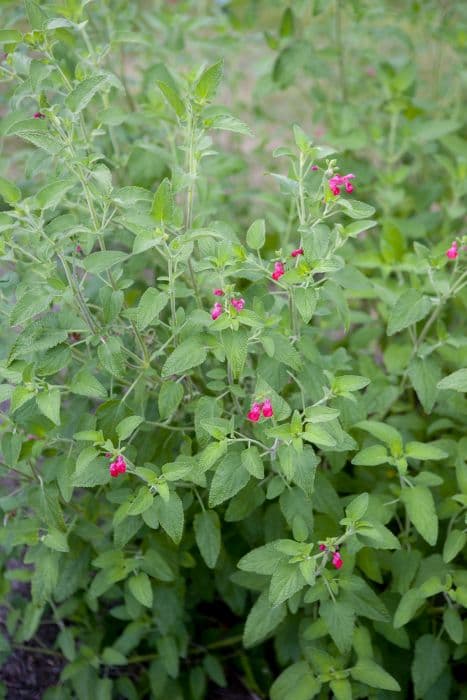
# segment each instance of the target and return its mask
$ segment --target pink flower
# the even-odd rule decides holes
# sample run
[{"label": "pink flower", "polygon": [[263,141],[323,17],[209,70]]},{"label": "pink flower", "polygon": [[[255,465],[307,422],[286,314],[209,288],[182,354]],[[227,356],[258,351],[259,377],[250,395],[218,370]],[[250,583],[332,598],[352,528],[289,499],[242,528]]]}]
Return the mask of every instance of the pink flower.
[{"label": "pink flower", "polygon": [[78,245],[76,247],[76,253],[78,254],[82,254],[83,252],[82,246]]},{"label": "pink flower", "polygon": [[241,311],[243,310],[245,306],[245,302],[243,298],[235,299],[235,298],[231,300],[232,307],[233,306],[237,311]]},{"label": "pink flower", "polygon": [[45,115],[44,114],[40,112],[35,112],[33,116],[34,119],[45,119]]},{"label": "pink flower", "polygon": [[256,403],[254,403],[251,408],[247,415],[248,420],[249,420],[253,422],[258,422],[259,419],[261,415],[261,412],[262,404]]},{"label": "pink flower", "polygon": [[312,171],[316,171],[320,169],[319,168],[317,165],[312,165],[311,168]]},{"label": "pink flower", "polygon": [[211,312],[211,316],[213,320],[216,320],[223,312],[223,307],[221,303],[217,302],[218,303],[215,303],[213,308]]},{"label": "pink flower", "polygon": [[333,194],[336,196],[340,194],[340,188],[345,185],[345,188],[348,193],[352,193],[354,189],[353,185],[348,181],[356,177],[351,173],[348,174],[343,176],[337,175],[337,174],[330,178],[328,182],[330,188]]},{"label": "pink flower", "polygon": [[271,276],[276,281],[277,281],[285,274],[285,270],[283,262],[277,261],[274,266],[274,270]]},{"label": "pink flower", "polygon": [[273,408],[269,399],[266,399],[263,405],[262,406],[262,411],[264,418],[268,418],[273,416]]},{"label": "pink flower", "polygon": [[319,551],[322,551],[320,552],[326,551],[326,546],[324,544],[320,544],[319,547]]},{"label": "pink flower", "polygon": [[303,248],[299,248],[292,251],[291,256],[295,258],[296,257],[304,254],[304,252]]},{"label": "pink flower", "polygon": [[109,472],[112,477],[116,477],[120,474],[124,474],[126,471],[126,463],[123,457],[119,455],[114,462],[111,463],[109,467]]},{"label": "pink flower", "polygon": [[446,251],[446,256],[450,259],[456,259],[458,256],[458,246],[456,241],[453,241],[450,248]]},{"label": "pink flower", "polygon": [[218,288],[217,288],[213,290],[213,294],[216,296],[224,296],[224,291],[222,289]]},{"label": "pink flower", "polygon": [[332,559],[332,563],[333,565],[336,569],[340,569],[343,565],[343,561],[339,552],[335,552],[333,555]]}]

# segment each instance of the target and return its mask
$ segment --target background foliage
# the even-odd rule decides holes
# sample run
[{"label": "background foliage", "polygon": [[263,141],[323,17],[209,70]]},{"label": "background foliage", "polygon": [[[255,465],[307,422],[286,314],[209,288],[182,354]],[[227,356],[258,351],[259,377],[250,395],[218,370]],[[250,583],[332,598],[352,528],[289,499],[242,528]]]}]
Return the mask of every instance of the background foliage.
[{"label": "background foliage", "polygon": [[[249,693],[280,700],[416,697],[431,700],[466,696],[460,682],[467,637],[462,611],[467,601],[465,559],[467,490],[465,284],[466,144],[462,137],[465,76],[466,7],[462,2],[310,1],[144,2],[59,0],[41,3],[2,2],[0,244],[2,463],[1,596],[5,611],[0,653],[4,662],[17,647],[40,647],[43,625],[54,623],[53,647],[62,675],[45,698],[206,698],[237,679]],[[333,196],[327,182],[335,171],[354,174],[354,191]],[[247,412],[269,398],[275,415],[249,422]],[[108,462],[123,455],[127,473],[111,478]],[[444,255],[455,239],[459,253],[454,260]],[[270,278],[280,261],[286,274]],[[215,302],[221,305],[218,319],[210,317]],[[344,566],[331,564],[337,549]]]}]

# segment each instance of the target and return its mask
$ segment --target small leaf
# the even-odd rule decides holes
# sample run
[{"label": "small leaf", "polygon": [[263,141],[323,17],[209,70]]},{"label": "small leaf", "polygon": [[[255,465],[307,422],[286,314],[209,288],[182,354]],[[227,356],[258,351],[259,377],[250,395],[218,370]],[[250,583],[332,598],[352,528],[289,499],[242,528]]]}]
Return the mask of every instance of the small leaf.
[{"label": "small leaf", "polygon": [[171,182],[166,177],[159,186],[154,196],[151,211],[151,216],[160,224],[168,223],[172,221],[174,210],[174,205]]},{"label": "small leaf", "polygon": [[345,509],[346,515],[349,518],[353,521],[357,521],[362,519],[368,509],[369,499],[368,493],[362,493],[351,501]]},{"label": "small leaf", "polygon": [[77,114],[87,107],[92,98],[105,86],[108,81],[108,76],[104,75],[97,75],[86,79],[81,82],[77,86],[66,98],[65,103],[70,111]]},{"label": "small leaf", "polygon": [[184,393],[182,384],[170,380],[162,383],[158,399],[158,407],[160,416],[163,420],[167,418],[175,412],[183,398]]},{"label": "small leaf", "polygon": [[154,288],[148,288],[144,293],[141,298],[138,305],[136,318],[138,327],[139,330],[143,330],[154,321],[165,307],[168,302],[169,298],[165,292],[161,292]]},{"label": "small leaf", "polygon": [[321,682],[315,677],[306,661],[300,661],[292,665],[283,671],[274,682],[270,690],[270,696],[271,700],[311,700],[321,691]]},{"label": "small leaf", "polygon": [[60,408],[61,398],[59,389],[50,389],[52,390],[42,392],[36,396],[36,400],[39,410],[56,425],[60,425]]},{"label": "small leaf", "polygon": [[375,688],[396,692],[401,690],[399,683],[389,674],[372,660],[368,658],[361,658],[356,665],[350,669],[351,677],[365,685]]},{"label": "small leaf", "polygon": [[5,178],[0,176],[0,196],[9,204],[13,204],[17,202],[21,199],[21,190],[14,184]]},{"label": "small leaf", "polygon": [[432,546],[436,544],[438,533],[438,520],[434,500],[430,490],[426,487],[422,486],[416,486],[412,488],[403,488],[401,491],[401,499],[405,504],[409,518],[421,536]]},{"label": "small leaf", "polygon": [[210,101],[215,95],[222,79],[223,71],[223,62],[222,60],[212,65],[203,71],[195,87],[195,97],[202,102]]},{"label": "small leaf", "polygon": [[382,445],[374,445],[363,449],[356,454],[352,460],[351,463],[355,465],[366,466],[374,466],[387,463],[388,459],[388,454],[386,448]]},{"label": "small leaf", "polygon": [[258,219],[252,223],[247,232],[246,237],[246,241],[248,246],[254,250],[259,250],[264,246],[265,240],[265,219]]},{"label": "small leaf", "polygon": [[196,542],[203,558],[207,566],[212,569],[215,567],[220,551],[221,543],[220,520],[216,512],[211,510],[196,514],[194,520],[194,529]]},{"label": "small leaf", "polygon": [[459,530],[453,529],[448,535],[445,542],[443,550],[443,559],[447,564],[454,559],[463,549],[467,541],[467,533]]},{"label": "small leaf", "polygon": [[306,585],[306,582],[298,564],[290,564],[284,561],[279,563],[272,575],[269,592],[269,601],[274,606],[279,605],[287,600]]},{"label": "small leaf", "polygon": [[427,443],[413,442],[408,442],[405,447],[405,456],[424,461],[427,460],[440,460],[445,458],[449,455],[442,450],[434,446]]},{"label": "small leaf", "polygon": [[389,313],[387,331],[387,335],[390,336],[425,318],[431,310],[432,303],[428,297],[423,295],[416,290],[411,289],[402,293],[397,300]]},{"label": "small leaf", "polygon": [[90,254],[88,257],[81,261],[81,265],[86,271],[97,275],[124,261],[128,257],[127,254],[120,251],[101,251]]},{"label": "small leaf", "polygon": [[347,603],[338,601],[325,601],[320,604],[320,615],[324,620],[329,633],[340,652],[345,653],[350,650],[353,635],[355,619],[355,614],[351,606]]},{"label": "small leaf", "polygon": [[394,618],[394,626],[396,629],[402,627],[413,618],[424,601],[423,595],[416,589],[409,589],[402,597],[396,610]]},{"label": "small leaf", "polygon": [[256,446],[252,446],[242,451],[241,455],[241,459],[242,463],[245,468],[250,474],[256,478],[260,479],[264,479],[264,465],[259,452],[258,448]]},{"label": "small leaf", "polygon": [[186,371],[203,363],[207,355],[206,349],[197,341],[192,338],[181,343],[172,353],[167,359],[164,364],[161,371],[161,377],[166,378],[172,375],[178,375],[185,374]]},{"label": "small leaf", "polygon": [[437,384],[437,388],[443,390],[454,390],[460,392],[467,392],[467,369],[461,369],[444,378]]},{"label": "small leaf", "polygon": [[139,602],[144,606],[150,608],[152,607],[153,599],[153,593],[149,576],[143,572],[140,573],[130,578],[128,582],[129,590],[136,599]]},{"label": "small leaf", "polygon": [[126,440],[136,429],[140,424],[144,422],[144,418],[137,416],[129,416],[118,423],[116,427],[116,432],[120,440]]},{"label": "small leaf", "polygon": [[268,599],[268,592],[264,591],[258,598],[248,614],[245,625],[243,636],[243,641],[246,648],[250,648],[255,645],[265,640],[278,626],[284,619],[286,615],[286,608],[285,604],[275,606],[271,606]]},{"label": "small leaf", "polygon": [[447,664],[449,657],[449,648],[446,643],[433,635],[425,634],[417,639],[415,646],[415,651],[414,660],[412,666],[412,677],[414,684],[416,699],[422,699],[426,697],[427,693],[440,676]]}]

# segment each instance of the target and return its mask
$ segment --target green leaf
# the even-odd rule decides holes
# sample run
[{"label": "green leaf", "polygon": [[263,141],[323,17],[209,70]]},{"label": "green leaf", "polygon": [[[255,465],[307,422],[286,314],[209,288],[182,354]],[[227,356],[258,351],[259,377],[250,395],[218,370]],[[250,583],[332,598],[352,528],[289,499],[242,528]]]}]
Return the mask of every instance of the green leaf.
[{"label": "green leaf", "polygon": [[22,386],[16,386],[11,396],[10,410],[12,414],[31,399],[35,396],[35,392]]},{"label": "green leaf", "polygon": [[0,176],[0,194],[7,203],[12,204],[18,202],[21,198],[21,190],[14,184],[5,178]]},{"label": "green leaf", "polygon": [[352,700],[352,687],[350,682],[346,679],[342,679],[340,680],[331,680],[329,686],[334,695],[335,700]]},{"label": "green leaf", "polygon": [[174,205],[171,182],[166,177],[160,184],[154,196],[151,209],[151,216],[160,224],[168,223],[172,221],[174,212]]},{"label": "green leaf", "polygon": [[354,667],[350,669],[351,676],[357,681],[365,685],[375,688],[396,692],[401,690],[399,683],[389,674],[372,660],[368,658],[361,658]]},{"label": "green leaf", "polygon": [[449,658],[449,647],[445,642],[433,635],[425,634],[417,639],[415,646],[415,651],[414,660],[412,666],[412,678],[414,683],[415,695],[416,699],[422,699],[426,697],[427,693],[437,680],[445,668]]},{"label": "green leaf", "polygon": [[120,251],[101,251],[90,254],[88,257],[81,261],[81,265],[86,271],[97,275],[101,273],[115,265],[120,263],[127,259],[128,255]]},{"label": "green leaf", "polygon": [[11,467],[15,467],[18,461],[20,455],[22,444],[22,436],[16,433],[5,433],[1,441],[1,449],[4,462]]},{"label": "green leaf", "polygon": [[369,501],[369,497],[368,493],[364,492],[352,500],[345,509],[346,515],[349,518],[353,521],[357,521],[362,519],[366,512],[368,508]]},{"label": "green leaf", "polygon": [[259,250],[264,246],[265,240],[265,219],[258,219],[252,223],[247,232],[246,237],[246,241],[248,246],[254,250]]},{"label": "green leaf", "polygon": [[225,455],[217,467],[211,485],[209,495],[209,506],[212,508],[222,503],[235,495],[248,483],[250,476],[247,470],[243,467],[241,459],[240,453],[236,452],[230,452]]},{"label": "green leaf", "polygon": [[[223,113],[225,114],[217,114],[211,117],[210,114],[205,122],[206,126],[211,129],[225,130],[251,137],[253,134],[249,126],[231,114]],[[204,113],[206,118],[207,115]]]},{"label": "green leaf", "polygon": [[219,517],[215,511],[205,511],[195,515],[194,520],[194,529],[196,542],[203,558],[208,568],[214,569],[220,552],[221,542],[220,522]]},{"label": "green leaf", "polygon": [[305,323],[309,323],[315,311],[318,300],[318,292],[312,287],[305,288],[301,287],[297,287],[294,291],[294,297],[296,306],[300,315]]},{"label": "green leaf", "polygon": [[118,423],[116,427],[116,432],[120,440],[126,440],[134,431],[140,425],[144,422],[144,418],[140,416],[129,416]]},{"label": "green leaf", "polygon": [[195,87],[195,97],[202,102],[210,101],[215,95],[220,84],[223,74],[223,60],[220,60],[203,71]]},{"label": "green leaf", "polygon": [[259,452],[258,448],[256,446],[252,446],[242,451],[241,456],[241,460],[244,467],[250,474],[256,478],[260,479],[264,479],[264,465]]},{"label": "green leaf", "polygon": [[309,442],[325,447],[333,447],[337,444],[335,439],[323,428],[320,425],[308,424],[306,426],[305,432],[302,433],[302,437]]},{"label": "green leaf", "polygon": [[166,501],[160,497],[156,498],[155,502],[157,505],[157,516],[162,527],[175,544],[179,544],[183,535],[184,519],[184,514],[182,501],[175,491],[170,491],[168,500]]},{"label": "green leaf", "polygon": [[18,43],[22,41],[22,34],[20,31],[13,29],[0,29],[0,44],[11,43]]},{"label": "green leaf", "polygon": [[106,647],[103,651],[101,657],[103,664],[110,666],[123,666],[128,664],[127,657],[117,650],[110,647]]},{"label": "green leaf", "polygon": [[453,642],[458,645],[462,644],[463,638],[463,622],[457,610],[451,606],[445,609],[443,616],[443,620],[445,628]]},{"label": "green leaf", "polygon": [[135,576],[132,576],[128,581],[129,590],[136,599],[139,602],[144,606],[150,608],[152,607],[153,599],[153,593],[151,584],[148,574],[141,572]]},{"label": "green leaf", "polygon": [[307,584],[298,564],[290,564],[284,561],[278,564],[273,573],[270,584],[269,595],[269,601],[274,606],[279,605],[287,600]]},{"label": "green leaf", "polygon": [[397,448],[402,449],[402,438],[399,432],[394,428],[386,423],[370,420],[364,420],[356,424],[355,427],[359,428],[366,431],[392,448],[396,447]]},{"label": "green leaf", "polygon": [[172,375],[180,375],[185,374],[187,370],[202,364],[206,358],[207,352],[200,342],[194,339],[188,339],[180,344],[165,361],[161,371],[161,377],[166,378]]},{"label": "green leaf", "polygon": [[167,418],[175,412],[183,398],[184,393],[182,384],[170,380],[162,383],[158,399],[158,407],[160,416],[163,420]]},{"label": "green leaf", "polygon": [[370,383],[370,380],[365,377],[354,375],[345,375],[336,377],[334,379],[331,387],[334,394],[338,395],[356,391],[365,387]]},{"label": "green leaf", "polygon": [[426,357],[422,359],[417,357],[413,359],[408,368],[408,375],[419,400],[422,404],[423,408],[426,413],[431,413],[438,396],[438,391],[437,386],[441,376],[439,365],[433,359]]},{"label": "green leaf", "polygon": [[443,550],[443,559],[447,564],[451,561],[462,551],[466,544],[467,540],[467,533],[460,530],[453,529],[448,535],[445,542]]},{"label": "green leaf", "polygon": [[62,552],[69,552],[69,546],[67,540],[67,535],[59,530],[55,529],[51,529],[48,533],[43,540],[44,544],[51,549]]},{"label": "green leaf", "polygon": [[83,368],[71,377],[70,391],[75,394],[85,396],[92,398],[107,398],[107,390],[87,369]]},{"label": "green leaf", "polygon": [[283,671],[274,682],[270,690],[270,696],[271,700],[311,700],[321,691],[321,683],[313,674],[307,662],[301,661],[294,664]]},{"label": "green leaf", "polygon": [[434,120],[430,119],[420,124],[417,124],[417,128],[414,130],[413,137],[418,143],[423,143],[432,140],[436,140],[460,128],[461,124],[453,120]]},{"label": "green leaf", "polygon": [[120,341],[116,337],[112,336],[106,339],[106,341],[100,344],[97,351],[98,357],[101,364],[106,371],[120,379],[125,379],[125,363],[122,352]]},{"label": "green leaf", "polygon": [[37,127],[30,126],[30,120],[26,120],[18,125],[14,125],[13,129],[9,129],[7,133],[14,134],[23,139],[44,150],[51,155],[56,155],[61,151],[64,145],[56,138],[43,129]]},{"label": "green leaf", "polygon": [[361,221],[356,221],[344,227],[344,236],[351,237],[356,237],[360,233],[376,226],[378,222],[373,220]]},{"label": "green leaf", "polygon": [[279,36],[283,38],[293,35],[294,31],[294,15],[291,7],[287,7],[284,11],[282,15],[279,31]]},{"label": "green leaf", "polygon": [[420,593],[418,589],[409,589],[402,597],[396,610],[394,617],[394,626],[396,629],[402,627],[414,617],[420,607],[424,602],[424,596]]},{"label": "green leaf", "polygon": [[35,316],[48,308],[51,300],[51,297],[47,294],[30,291],[25,293],[16,303],[10,315],[10,325],[12,326],[21,325]]},{"label": "green leaf", "polygon": [[467,392],[467,369],[461,369],[444,378],[437,384],[437,388],[443,390],[447,390],[451,389],[460,392]]},{"label": "green leaf", "polygon": [[355,614],[351,606],[347,603],[339,601],[333,601],[325,601],[320,604],[320,617],[324,619],[328,631],[334,642],[341,653],[346,653],[351,648],[355,619]]},{"label": "green leaf", "polygon": [[285,603],[274,607],[269,603],[267,591],[263,591],[254,604],[249,613],[246,620],[243,636],[244,647],[249,648],[265,640],[278,626],[284,619],[286,615],[286,608]]},{"label": "green leaf", "polygon": [[440,460],[445,458],[449,455],[442,450],[430,444],[417,442],[413,441],[406,444],[405,449],[405,456],[424,461],[427,460]]},{"label": "green leaf", "polygon": [[363,202],[353,199],[345,199],[344,197],[340,197],[337,201],[338,205],[344,209],[346,214],[352,218],[357,220],[364,219],[371,217],[376,211],[374,207]]},{"label": "green leaf", "polygon": [[388,319],[387,335],[390,336],[395,334],[426,317],[432,308],[432,303],[428,297],[413,289],[409,289],[401,294],[390,311]]},{"label": "green leaf", "polygon": [[93,97],[105,86],[108,81],[108,76],[104,75],[97,75],[86,79],[79,83],[66,98],[65,103],[69,110],[74,113],[77,114],[87,107]]},{"label": "green leaf", "polygon": [[183,120],[186,115],[186,109],[184,103],[175,89],[166,83],[162,81],[156,81],[156,83],[163,95],[167,102],[172,108],[178,117]]},{"label": "green leaf", "polygon": [[140,563],[142,569],[152,577],[165,582],[169,582],[175,580],[175,575],[172,569],[168,563],[159,552],[154,549],[148,549]]},{"label": "green leaf", "polygon": [[224,348],[232,370],[233,379],[238,380],[241,375],[247,358],[248,344],[248,336],[244,331],[240,330],[235,331],[228,329],[221,333]]},{"label": "green leaf", "polygon": [[41,189],[36,193],[35,198],[40,209],[45,210],[49,208],[55,208],[60,202],[66,192],[74,186],[76,180],[64,178],[64,179],[55,181],[50,183]]},{"label": "green leaf", "polygon": [[277,542],[272,542],[253,550],[241,558],[237,565],[241,570],[266,575],[272,575],[284,556],[276,547]]},{"label": "green leaf", "polygon": [[363,449],[356,454],[351,461],[352,464],[362,466],[374,466],[387,463],[388,459],[388,454],[386,448],[382,445],[375,445]]},{"label": "green leaf", "polygon": [[436,544],[438,533],[438,520],[434,500],[430,490],[426,487],[422,486],[416,486],[412,488],[403,488],[401,491],[401,500],[405,504],[409,518],[421,536],[432,546]]},{"label": "green leaf", "polygon": [[52,390],[42,392],[36,396],[36,400],[39,410],[56,425],[60,425],[60,408],[61,398],[59,389],[50,389]]},{"label": "green leaf", "polygon": [[141,298],[138,305],[136,318],[138,327],[139,330],[143,330],[152,323],[155,318],[158,317],[161,312],[165,307],[168,302],[169,298],[165,292],[161,292],[154,288],[148,288],[144,293]]}]

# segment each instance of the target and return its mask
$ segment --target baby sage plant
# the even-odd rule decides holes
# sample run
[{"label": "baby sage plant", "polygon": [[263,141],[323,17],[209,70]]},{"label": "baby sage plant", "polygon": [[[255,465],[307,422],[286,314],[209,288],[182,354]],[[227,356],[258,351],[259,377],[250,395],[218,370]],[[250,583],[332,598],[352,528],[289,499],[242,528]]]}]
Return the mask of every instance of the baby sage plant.
[{"label": "baby sage plant", "polygon": [[[459,368],[466,341],[453,306],[466,299],[466,239],[461,233],[447,250],[416,243],[412,257],[372,277],[379,212],[366,201],[359,175],[346,171],[333,147],[317,143],[296,124],[287,143],[273,151],[275,169],[264,175],[264,193],[274,192],[276,211],[259,199],[238,203],[229,188],[236,160],[226,152],[226,133],[250,139],[250,127],[215,99],[222,88],[223,61],[175,70],[154,58],[139,90],[128,85],[120,30],[113,33],[104,9],[64,2],[60,17],[56,5],[26,0],[26,19],[0,32],[5,55],[0,70],[10,104],[2,122],[1,233],[1,511],[2,603],[7,611],[0,648],[3,660],[19,646],[37,647],[46,621],[56,630],[52,650],[61,661],[60,681],[46,693],[47,700],[74,698],[209,698],[237,677],[254,696],[283,700],[413,697],[436,700],[457,692],[466,636],[467,575],[462,567],[467,499],[466,438],[462,436],[467,370]],[[31,584],[28,598],[15,593],[16,582]],[[135,49],[143,59],[153,42]]]}]

